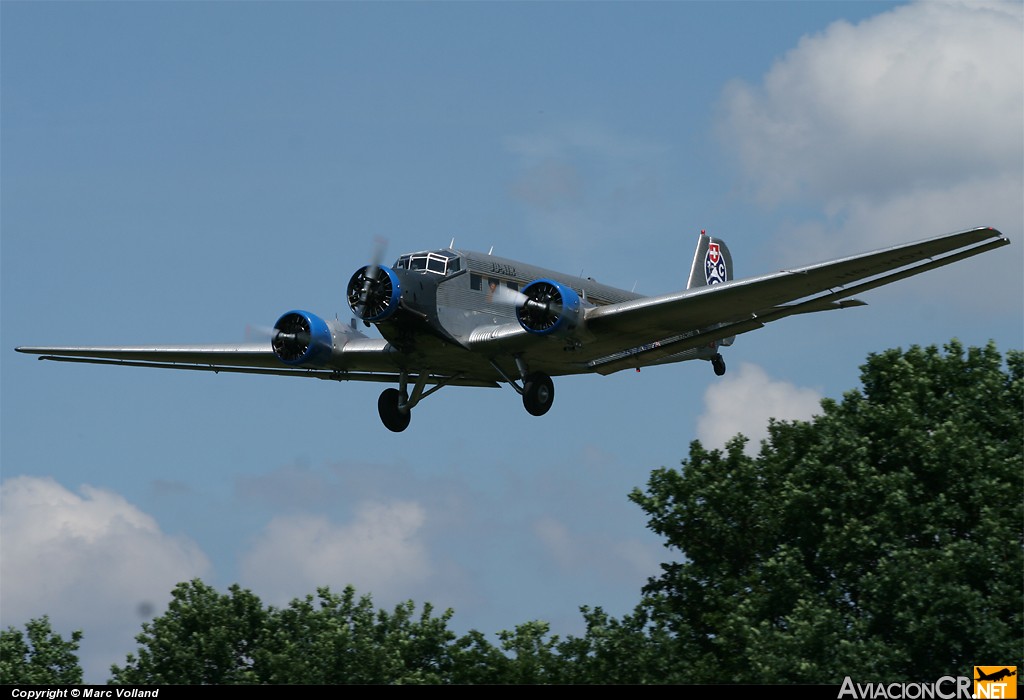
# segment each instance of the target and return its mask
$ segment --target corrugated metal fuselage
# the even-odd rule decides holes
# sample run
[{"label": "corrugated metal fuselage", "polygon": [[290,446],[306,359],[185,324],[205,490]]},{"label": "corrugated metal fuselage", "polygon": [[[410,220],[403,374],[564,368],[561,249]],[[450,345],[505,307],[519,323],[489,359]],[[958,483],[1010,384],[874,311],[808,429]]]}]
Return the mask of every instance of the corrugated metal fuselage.
[{"label": "corrugated metal fuselage", "polygon": [[[378,329],[400,352],[401,357],[393,358],[409,369],[449,372],[468,371],[500,378],[490,363],[495,361],[515,375],[513,357],[483,357],[469,350],[472,338],[500,327],[519,327],[516,315],[516,293],[537,279],[551,279],[573,289],[580,297],[585,307],[599,306],[640,298],[637,294],[601,284],[591,279],[568,275],[533,265],[474,251],[448,250],[446,256],[458,255],[456,264],[449,264],[446,274],[424,269],[409,269],[397,264],[394,269],[401,284],[401,312],[393,321],[378,324]],[[532,358],[558,373],[571,373],[587,371],[570,353],[564,353],[565,338],[534,337],[534,350],[517,353],[528,361]]]},{"label": "corrugated metal fuselage", "polygon": [[573,289],[587,306],[597,306],[639,298],[639,295],[598,283],[591,279],[571,276],[535,266],[490,255],[468,251],[459,251],[462,259],[462,270],[443,279],[437,289],[436,309],[439,323],[456,338],[465,341],[473,331],[483,326],[516,323],[515,295],[502,290],[518,291],[533,281],[543,278],[551,279]]}]

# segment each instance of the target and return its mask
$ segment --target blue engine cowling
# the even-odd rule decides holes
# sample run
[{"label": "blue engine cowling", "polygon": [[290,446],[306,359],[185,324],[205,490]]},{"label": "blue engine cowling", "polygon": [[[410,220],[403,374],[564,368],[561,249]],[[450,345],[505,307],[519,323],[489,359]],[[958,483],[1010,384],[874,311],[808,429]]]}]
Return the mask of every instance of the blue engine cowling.
[{"label": "blue engine cowling", "polygon": [[581,318],[581,301],[579,296],[573,289],[553,280],[547,279],[539,279],[532,282],[520,291],[526,297],[517,304],[516,315],[519,322],[526,331],[540,335],[563,335],[571,332],[579,325]]},{"label": "blue engine cowling", "polygon": [[290,365],[316,364],[326,362],[331,356],[333,348],[333,337],[327,322],[323,319],[307,311],[295,310],[282,315],[275,324],[272,345],[274,354],[283,362]]},{"label": "blue engine cowling", "polygon": [[383,321],[394,315],[398,310],[401,297],[401,286],[397,275],[392,268],[382,265],[367,265],[356,271],[350,280],[347,290],[348,303],[355,316],[361,320],[374,323]]}]

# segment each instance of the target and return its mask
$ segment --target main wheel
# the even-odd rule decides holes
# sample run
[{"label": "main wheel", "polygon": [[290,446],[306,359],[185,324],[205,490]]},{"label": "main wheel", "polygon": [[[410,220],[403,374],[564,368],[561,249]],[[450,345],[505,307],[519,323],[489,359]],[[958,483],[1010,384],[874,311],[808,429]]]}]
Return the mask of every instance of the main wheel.
[{"label": "main wheel", "polygon": [[399,409],[401,394],[399,390],[395,388],[384,389],[378,400],[378,409],[381,420],[385,427],[394,432],[402,432],[409,426],[411,418],[411,411]]},{"label": "main wheel", "polygon": [[535,416],[542,416],[550,409],[554,398],[554,387],[551,378],[546,374],[538,372],[527,375],[524,380],[523,402],[527,412]]}]

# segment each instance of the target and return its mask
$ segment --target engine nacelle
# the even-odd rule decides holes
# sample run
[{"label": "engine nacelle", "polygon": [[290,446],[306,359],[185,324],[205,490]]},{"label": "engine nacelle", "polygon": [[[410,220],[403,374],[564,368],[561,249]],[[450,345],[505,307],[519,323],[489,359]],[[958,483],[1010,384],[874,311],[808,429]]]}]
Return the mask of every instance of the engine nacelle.
[{"label": "engine nacelle", "polygon": [[558,282],[548,279],[539,279],[532,282],[520,291],[524,296],[517,305],[516,314],[518,321],[526,331],[540,335],[565,335],[576,329],[582,319],[580,297],[574,290]]},{"label": "engine nacelle", "polygon": [[282,315],[275,324],[272,345],[274,354],[283,362],[290,365],[300,365],[324,362],[331,358],[334,343],[331,331],[325,320],[307,311],[295,310]]},{"label": "engine nacelle", "polygon": [[356,271],[350,280],[347,290],[347,298],[349,306],[358,319],[368,322],[377,323],[388,319],[397,312],[402,291],[398,277],[394,270],[384,265],[367,265]]}]

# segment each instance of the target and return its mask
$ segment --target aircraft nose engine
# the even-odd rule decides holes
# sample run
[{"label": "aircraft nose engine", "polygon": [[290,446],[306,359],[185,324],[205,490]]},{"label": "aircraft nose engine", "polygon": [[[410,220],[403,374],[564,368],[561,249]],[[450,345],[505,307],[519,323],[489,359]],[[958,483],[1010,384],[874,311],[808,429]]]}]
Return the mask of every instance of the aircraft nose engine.
[{"label": "aircraft nose engine", "polygon": [[325,320],[309,312],[297,310],[288,312],[279,318],[274,327],[274,334],[272,340],[272,348],[275,355],[283,362],[290,365],[300,365],[308,363],[324,361],[330,358],[333,346],[332,334]]},{"label": "aircraft nose engine", "polygon": [[392,268],[382,265],[367,265],[356,271],[350,280],[347,290],[348,303],[356,317],[364,321],[377,323],[391,317],[398,309],[401,292],[401,288],[398,277]]},{"label": "aircraft nose engine", "polygon": [[580,297],[573,289],[549,279],[539,279],[532,282],[521,290],[523,297],[516,310],[517,319],[524,329],[531,333],[542,335],[561,334],[568,333],[575,329],[580,320]]}]

